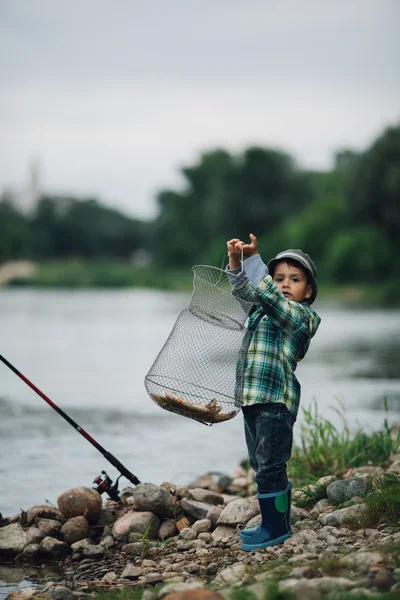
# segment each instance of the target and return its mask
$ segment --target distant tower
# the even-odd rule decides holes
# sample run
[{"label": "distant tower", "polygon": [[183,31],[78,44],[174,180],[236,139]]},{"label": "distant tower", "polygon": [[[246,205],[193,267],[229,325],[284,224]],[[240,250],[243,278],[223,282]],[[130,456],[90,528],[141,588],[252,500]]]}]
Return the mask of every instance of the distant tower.
[{"label": "distant tower", "polygon": [[26,184],[19,194],[18,202],[19,209],[26,214],[32,213],[36,207],[41,194],[40,160],[37,158],[31,160],[28,169],[28,174]]}]

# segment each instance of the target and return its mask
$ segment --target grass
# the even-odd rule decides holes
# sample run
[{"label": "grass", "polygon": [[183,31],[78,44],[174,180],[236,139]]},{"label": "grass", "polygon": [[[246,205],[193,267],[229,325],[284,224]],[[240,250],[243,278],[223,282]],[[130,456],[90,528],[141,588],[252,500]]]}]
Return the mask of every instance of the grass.
[{"label": "grass", "polygon": [[357,520],[357,527],[364,527],[375,528],[382,524],[386,524],[390,526],[398,527],[400,523],[400,476],[392,474],[385,474],[375,480],[373,489],[365,496],[364,512]]},{"label": "grass", "polygon": [[[295,487],[307,485],[316,481],[323,476],[342,474],[347,470],[368,464],[386,467],[391,454],[398,452],[400,447],[400,431],[396,436],[385,418],[383,430],[368,435],[361,428],[352,434],[344,416],[344,408],[340,405],[341,410],[334,409],[341,416],[342,425],[338,429],[327,419],[318,414],[318,407],[315,403],[308,408],[304,410],[304,422],[301,427],[301,443],[294,446],[292,458],[289,464],[289,475]],[[385,401],[385,408],[387,412],[387,405]]]}]

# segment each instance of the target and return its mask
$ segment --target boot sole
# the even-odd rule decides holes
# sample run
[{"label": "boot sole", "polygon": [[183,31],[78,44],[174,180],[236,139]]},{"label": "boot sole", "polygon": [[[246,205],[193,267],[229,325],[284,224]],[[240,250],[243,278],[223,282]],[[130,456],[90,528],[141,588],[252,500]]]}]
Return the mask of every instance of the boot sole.
[{"label": "boot sole", "polygon": [[241,546],[242,550],[247,551],[251,551],[257,549],[262,549],[268,547],[274,546],[284,542],[287,539],[291,536],[291,532],[287,534],[278,538],[276,538],[267,542],[259,544],[242,544]]},{"label": "boot sole", "polygon": [[[249,540],[256,531],[257,528],[256,528],[250,533],[244,533],[244,531],[240,532],[240,539],[244,541]],[[289,534],[290,536],[292,533],[292,529],[290,529]]]}]

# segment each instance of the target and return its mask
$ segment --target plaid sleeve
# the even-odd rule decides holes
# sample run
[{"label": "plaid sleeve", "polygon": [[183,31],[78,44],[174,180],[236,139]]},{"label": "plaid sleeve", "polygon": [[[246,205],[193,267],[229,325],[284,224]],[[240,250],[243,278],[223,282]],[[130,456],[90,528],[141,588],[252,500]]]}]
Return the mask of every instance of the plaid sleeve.
[{"label": "plaid sleeve", "polygon": [[288,300],[278,289],[276,285],[274,284],[270,275],[267,275],[260,284],[255,291],[259,301],[265,313],[269,316],[276,326],[290,334],[297,334],[302,333],[310,337],[312,336],[310,317],[309,313],[306,307],[297,302]]}]

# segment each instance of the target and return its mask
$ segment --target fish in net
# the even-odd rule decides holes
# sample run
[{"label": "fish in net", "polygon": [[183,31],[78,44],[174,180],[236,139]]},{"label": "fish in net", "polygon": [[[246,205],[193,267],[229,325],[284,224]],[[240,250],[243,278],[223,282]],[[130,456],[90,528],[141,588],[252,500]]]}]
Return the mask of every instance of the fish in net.
[{"label": "fish in net", "polygon": [[240,411],[241,403],[244,359],[250,338],[250,334],[245,325],[252,304],[233,296],[227,272],[215,267],[201,265],[193,267],[193,291],[190,303],[179,315],[170,334],[145,378],[145,387],[152,400],[162,408],[169,411],[198,421],[207,425],[223,422],[232,418]]}]

